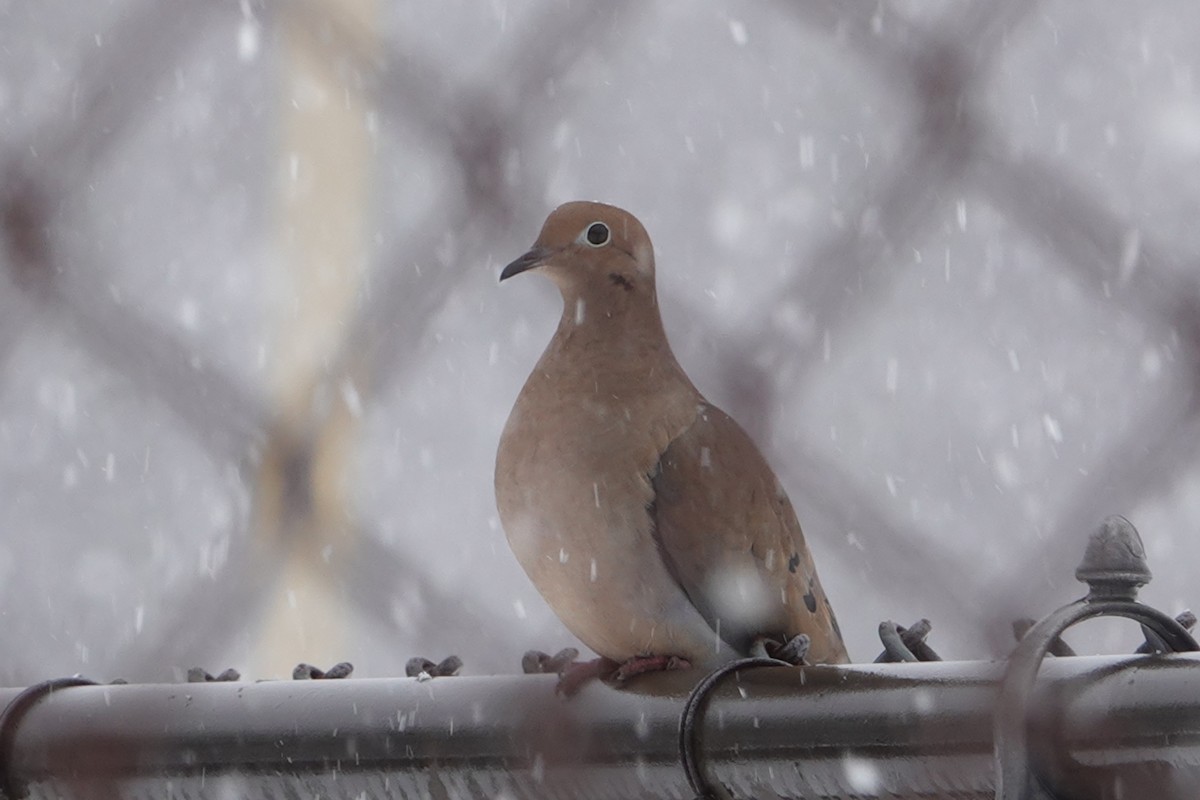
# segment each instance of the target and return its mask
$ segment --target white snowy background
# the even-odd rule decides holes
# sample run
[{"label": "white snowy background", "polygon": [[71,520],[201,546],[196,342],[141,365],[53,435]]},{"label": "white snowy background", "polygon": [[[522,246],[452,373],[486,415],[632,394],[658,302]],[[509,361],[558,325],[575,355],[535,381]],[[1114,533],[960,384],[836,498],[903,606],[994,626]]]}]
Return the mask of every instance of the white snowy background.
[{"label": "white snowy background", "polygon": [[[1124,513],[1141,531],[1156,578],[1141,597],[1172,614],[1200,601],[1200,225],[1200,15],[1191,1],[1084,5],[1064,2],[466,2],[115,0],[0,0],[0,653],[0,680],[13,686],[77,671],[98,679],[173,680],[192,665],[278,678],[297,662],[353,661],[358,676],[400,675],[409,656],[460,654],[467,673],[516,672],[524,649],[555,650],[572,642],[509,554],[493,507],[492,468],[497,439],[514,397],[558,321],[558,294],[536,278],[497,285],[499,268],[530,246],[548,210],[566,199],[591,198],[626,206],[643,220],[656,244],[664,319],[678,357],[702,391],[750,429],[791,493],[856,661],[876,656],[878,622],[933,620],[932,646],[950,659],[1000,658],[1011,648],[1011,620],[1045,614],[1083,592],[1072,576],[1087,535],[1107,513]],[[321,280],[345,292],[331,349],[303,350],[305,279],[291,269],[291,196],[306,191],[307,162],[290,149],[305,122],[350,108],[365,199],[348,232],[364,254],[359,263],[327,265]],[[1079,651],[1130,651],[1139,640],[1134,625],[1095,625],[1070,637]],[[280,388],[278,364],[297,343],[313,381]],[[342,86],[312,85],[296,78],[297,52],[322,61]],[[347,216],[331,194],[328,219]]]}]

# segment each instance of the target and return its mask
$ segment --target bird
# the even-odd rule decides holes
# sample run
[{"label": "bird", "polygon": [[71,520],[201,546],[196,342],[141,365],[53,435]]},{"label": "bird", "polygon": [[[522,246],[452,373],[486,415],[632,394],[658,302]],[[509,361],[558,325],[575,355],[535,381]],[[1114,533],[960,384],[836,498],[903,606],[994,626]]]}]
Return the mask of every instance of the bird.
[{"label": "bird", "polygon": [[622,681],[643,672],[684,667],[713,668],[772,646],[808,644],[807,663],[845,663],[849,656],[791,502],[760,450],[736,421],[701,395],[673,355],[662,323],[656,291],[654,250],[646,229],[631,212],[603,203],[575,200],[551,211],[531,249],[502,269],[501,283],[523,273],[541,273],[557,286],[564,302],[561,318],[551,340],[519,393],[500,438],[495,465],[495,495],[501,524],[513,554],[549,606],[576,637],[598,654],[596,673]]}]

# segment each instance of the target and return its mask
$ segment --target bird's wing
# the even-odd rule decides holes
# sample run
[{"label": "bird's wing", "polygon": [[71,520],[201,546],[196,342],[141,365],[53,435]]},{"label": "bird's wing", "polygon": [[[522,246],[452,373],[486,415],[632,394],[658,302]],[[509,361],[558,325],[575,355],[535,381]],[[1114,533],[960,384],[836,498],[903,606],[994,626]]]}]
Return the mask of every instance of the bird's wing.
[{"label": "bird's wing", "polygon": [[843,663],[847,657],[834,614],[818,580],[815,567],[790,501],[753,441],[734,420],[718,408],[705,404],[693,424],[667,446],[650,478],[655,494],[651,512],[663,559],[692,602],[724,640],[744,654],[754,635],[789,636],[804,632],[811,637],[810,660],[821,663]]}]

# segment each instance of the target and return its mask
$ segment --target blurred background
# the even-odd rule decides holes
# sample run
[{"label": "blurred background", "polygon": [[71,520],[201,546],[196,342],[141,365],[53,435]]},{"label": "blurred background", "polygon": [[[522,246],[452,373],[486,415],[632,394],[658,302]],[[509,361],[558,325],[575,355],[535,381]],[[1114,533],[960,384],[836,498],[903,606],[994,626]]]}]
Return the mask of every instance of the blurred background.
[{"label": "blurred background", "polygon": [[[879,621],[933,620],[932,646],[951,659],[999,658],[1011,649],[1013,618],[1042,615],[1083,592],[1072,576],[1087,535],[1110,512],[1127,515],[1141,531],[1156,578],[1141,597],[1173,615],[1196,601],[1200,516],[1200,55],[1194,3],[1160,1],[1118,6],[1050,2],[633,2],[298,0],[0,0],[0,652],[0,681],[14,686],[78,671],[96,679],[175,680],[193,665],[259,678],[288,676],[294,663],[354,662],[357,676],[401,675],[407,657],[461,655],[466,673],[517,672],[522,651],[573,644],[509,554],[494,508],[491,473],[498,436],[517,392],[558,322],[559,298],[547,280],[496,285],[499,268],[530,246],[547,212],[563,200],[586,198],[620,204],[638,215],[655,239],[664,320],[679,359],[708,397],[738,418],[764,449],[797,507],[855,661],[875,657]],[[1127,651],[1139,641],[1135,625],[1097,626],[1071,639],[1079,651]]]}]

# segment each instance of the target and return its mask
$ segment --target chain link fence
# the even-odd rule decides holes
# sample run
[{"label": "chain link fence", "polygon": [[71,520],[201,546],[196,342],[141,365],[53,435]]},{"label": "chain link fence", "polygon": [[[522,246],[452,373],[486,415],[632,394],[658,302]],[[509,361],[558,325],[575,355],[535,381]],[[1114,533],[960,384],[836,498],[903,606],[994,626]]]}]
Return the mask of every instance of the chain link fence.
[{"label": "chain link fence", "polygon": [[280,675],[294,661],[355,660],[361,674],[398,674],[407,655],[461,653],[470,672],[516,671],[521,651],[571,642],[510,559],[491,504],[491,461],[503,419],[559,312],[549,287],[493,285],[499,266],[528,247],[550,207],[577,196],[615,202],[637,213],[656,240],[666,325],[685,368],[762,443],[799,510],[856,660],[872,658],[878,619],[932,617],[938,651],[954,659],[1007,653],[1012,619],[1043,614],[1077,592],[1069,578],[1084,537],[1106,513],[1125,513],[1140,527],[1159,575],[1146,600],[1173,613],[1188,603],[1196,560],[1200,237],[1193,223],[1200,142],[1193,7],[1161,1],[1123,10],[1027,0],[1000,4],[838,3],[695,4],[264,2],[125,0],[101,5],[0,3],[0,578],[7,654],[0,676],[13,685],[76,671],[137,679],[169,678],[196,663]]}]

